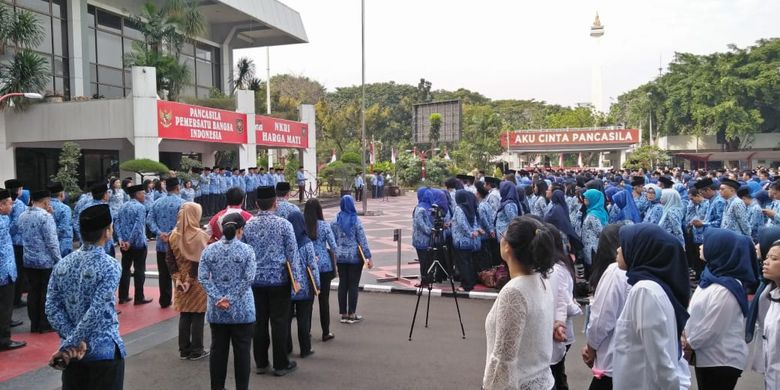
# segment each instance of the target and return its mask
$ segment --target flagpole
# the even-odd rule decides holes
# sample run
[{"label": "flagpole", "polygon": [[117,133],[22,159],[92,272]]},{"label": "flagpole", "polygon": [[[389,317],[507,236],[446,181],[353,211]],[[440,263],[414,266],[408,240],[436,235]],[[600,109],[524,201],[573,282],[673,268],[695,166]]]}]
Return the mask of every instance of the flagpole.
[{"label": "flagpole", "polygon": [[[365,178],[366,174],[366,169],[365,152],[366,148],[365,115],[365,0],[361,0],[361,78],[361,89],[362,93],[361,100],[361,142],[362,146],[361,161],[363,178]],[[362,197],[362,211],[363,215],[367,215],[368,207],[367,195]]]}]

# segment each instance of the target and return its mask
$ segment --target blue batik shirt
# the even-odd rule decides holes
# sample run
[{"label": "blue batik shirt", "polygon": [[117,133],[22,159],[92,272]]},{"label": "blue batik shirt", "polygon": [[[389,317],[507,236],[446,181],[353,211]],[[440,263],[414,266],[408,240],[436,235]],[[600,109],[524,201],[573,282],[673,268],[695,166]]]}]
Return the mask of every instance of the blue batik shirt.
[{"label": "blue batik shirt", "polygon": [[430,211],[420,207],[416,207],[414,211],[413,218],[412,240],[413,248],[421,250],[427,250],[431,245],[431,237],[433,226],[431,218]]},{"label": "blue batik shirt", "polygon": [[338,246],[336,254],[338,264],[360,264],[361,260],[358,253],[358,245],[360,245],[366,259],[371,259],[371,253],[368,245],[363,226],[359,218],[353,227],[351,232],[344,232],[335,220],[331,223],[331,228],[334,234]]},{"label": "blue batik shirt", "polygon": [[297,244],[292,224],[284,218],[279,217],[268,211],[261,211],[246,224],[242,240],[253,248],[255,252],[257,269],[254,276],[253,287],[282,286],[290,283],[286,263],[293,261],[297,255]]},{"label": "blue batik shirt", "polygon": [[119,189],[117,190],[109,190],[109,199],[108,203],[110,208],[111,214],[115,220],[125,200],[126,196],[125,190]]},{"label": "blue batik shirt", "polygon": [[568,209],[568,212],[571,224],[575,232],[579,236],[581,236],[582,220],[581,215],[582,206],[577,198],[573,197],[567,196],[566,201]]},{"label": "blue batik shirt", "polygon": [[296,293],[292,291],[291,300],[296,301],[314,300],[314,291],[307,272],[306,267],[310,269],[318,290],[320,289],[320,269],[319,271],[315,250],[312,243],[310,241],[297,249],[298,255],[296,261],[293,262],[293,273],[300,286],[300,290]]},{"label": "blue batik shirt", "polygon": [[196,174],[191,179],[192,187],[194,191],[194,198],[198,198],[201,196],[200,183],[200,176]]},{"label": "blue batik shirt", "polygon": [[220,175],[217,174],[212,172],[209,176],[209,190],[210,194],[214,195],[218,195],[220,192]]},{"label": "blue batik shirt", "polygon": [[160,238],[160,233],[169,233],[175,228],[177,219],[178,212],[184,202],[182,198],[175,194],[168,194],[167,196],[156,201],[152,207],[147,219],[147,223],[150,230],[157,238],[156,252],[167,252],[168,247],[167,243],[164,243]]},{"label": "blue batik shirt", "polygon": [[337,246],[334,235],[330,226],[330,224],[324,221],[318,221],[317,226],[317,239],[312,241],[318,261],[320,273],[329,272],[334,271],[333,266],[333,261],[328,250],[328,246],[335,255]]},{"label": "blue batik shirt", "polygon": [[60,253],[63,257],[73,251],[73,237],[72,214],[70,207],[61,202],[58,198],[51,198],[51,204],[53,211],[53,217],[55,221],[60,249]]},{"label": "blue batik shirt", "polygon": [[663,212],[663,205],[657,202],[650,205],[646,212],[644,217],[643,222],[647,223],[658,224],[662,216]]},{"label": "blue batik shirt", "polygon": [[287,219],[290,213],[296,211],[300,212],[300,208],[294,205],[288,201],[280,198],[281,199],[277,199],[276,215],[282,218]]},{"label": "blue batik shirt", "polygon": [[484,240],[490,237],[491,233],[495,233],[495,228],[494,224],[495,218],[495,211],[490,203],[486,199],[479,203],[478,208],[478,219],[479,225],[483,230],[486,234],[481,238]]},{"label": "blue batik shirt", "polygon": [[744,202],[735,195],[731,199],[727,200],[727,206],[722,218],[721,227],[723,229],[727,229],[746,236],[751,237],[751,224],[750,217],[747,211],[747,207]]},{"label": "blue batik shirt", "polygon": [[25,268],[44,269],[52,269],[56,263],[60,261],[61,256],[56,224],[52,215],[45,210],[38,207],[31,207],[19,217],[18,224],[22,235],[24,248],[23,263]]},{"label": "blue batik shirt", "polygon": [[509,203],[504,206],[504,208],[497,212],[495,221],[495,226],[496,236],[499,241],[505,234],[508,228],[508,226],[514,218],[518,216],[518,209],[516,204],[512,203]]},{"label": "blue batik shirt", "polygon": [[690,224],[694,220],[698,220],[704,222],[706,219],[709,206],[709,200],[703,199],[698,205],[691,201],[688,204],[686,212],[685,223],[686,227],[690,225],[692,230],[694,243],[699,244],[703,244],[703,239],[704,227],[698,228]]},{"label": "blue batik shirt", "polygon": [[589,213],[585,218],[582,225],[581,235],[583,247],[584,262],[589,265],[592,264],[592,257],[597,251],[600,234],[604,227],[599,219]]},{"label": "blue batik shirt", "polygon": [[119,240],[125,242],[129,242],[131,249],[143,249],[147,247],[145,231],[146,221],[146,210],[145,206],[135,199],[133,199],[123,205],[119,212],[116,223],[116,232]]},{"label": "blue batik shirt", "polygon": [[772,210],[776,213],[774,217],[768,221],[767,225],[780,225],[780,201],[778,200],[772,200],[768,208]]},{"label": "blue batik shirt", "polygon": [[[76,232],[76,236],[80,242],[81,241],[80,230],[80,224],[79,219],[80,213],[85,209],[97,205],[106,204],[101,200],[97,200],[91,197],[90,197],[88,202],[84,203],[81,209],[76,209],[76,217],[74,223],[74,232]],[[113,238],[109,238],[104,247],[105,252],[106,254],[110,253],[114,244]]]},{"label": "blue batik shirt", "polygon": [[537,196],[532,204],[531,209],[531,213],[539,217],[539,218],[543,218],[545,214],[547,207],[547,202],[545,197],[541,196]]},{"label": "blue batik shirt", "polygon": [[704,221],[704,225],[708,227],[721,228],[723,216],[727,205],[725,199],[718,194],[717,193],[714,197],[709,200],[709,207],[708,207],[706,220]]},{"label": "blue batik shirt", "polygon": [[200,178],[200,183],[198,187],[198,188],[202,196],[210,195],[212,193],[211,188],[211,184],[212,178],[211,174],[207,174],[209,175],[201,175]]},{"label": "blue batik shirt", "polygon": [[230,187],[229,183],[230,177],[230,173],[228,172],[223,175],[219,175],[218,177],[219,191],[220,194],[225,194]]},{"label": "blue batik shirt", "polygon": [[481,250],[481,241],[480,236],[472,237],[473,233],[478,231],[479,227],[476,217],[473,224],[468,221],[465,214],[460,207],[455,207],[453,222],[451,226],[452,238],[454,248],[462,251],[475,252]]},{"label": "blue batik shirt", "polygon": [[45,308],[47,318],[60,337],[60,351],[77,347],[82,340],[87,343],[87,351],[82,361],[114,360],[117,347],[123,359],[126,355],[125,346],[119,332],[119,324],[117,316],[115,293],[118,287],[122,269],[115,259],[107,255],[102,248],[86,243],[78,250],[68,255],[56,265],[50,277]]},{"label": "blue batik shirt", "polygon": [[683,221],[683,209],[679,208],[672,208],[662,223],[659,224],[664,230],[668,232],[676,238],[684,248],[685,244],[682,219]]},{"label": "blue batik shirt", "polygon": [[[256,314],[253,294],[251,288],[255,275],[256,270],[255,253],[250,246],[237,240],[229,240],[223,239],[210,245],[203,251],[198,269],[198,280],[206,292],[208,301],[206,314],[208,322],[214,324],[247,324],[256,322]],[[216,303],[223,298],[227,298],[230,303],[228,310],[223,310],[216,307]]]},{"label": "blue batik shirt", "polygon": [[[644,219],[646,215],[647,211],[651,205],[649,201],[648,201],[645,193],[643,193],[638,197],[634,197],[635,204],[639,212],[641,217]],[[634,196],[634,193],[632,192],[631,196]]]},{"label": "blue batik shirt", "polygon": [[22,235],[18,225],[18,220],[21,215],[28,209],[24,202],[17,198],[13,203],[11,214],[9,215],[10,219],[10,232],[13,244],[13,245],[18,246],[22,246],[23,244]]},{"label": "blue batik shirt", "polygon": [[193,202],[195,198],[195,190],[191,188],[182,188],[180,192],[180,197],[186,202]]},{"label": "blue batik shirt", "polygon": [[0,286],[4,286],[17,280],[17,272],[14,253],[13,249],[13,245],[10,234],[10,218],[6,215],[0,215]]},{"label": "blue batik shirt", "polygon": [[747,210],[751,227],[751,236],[754,242],[754,243],[758,243],[758,239],[759,231],[762,227],[766,225],[767,219],[764,215],[761,208],[756,200],[753,200],[753,203],[749,206],[747,206]]}]

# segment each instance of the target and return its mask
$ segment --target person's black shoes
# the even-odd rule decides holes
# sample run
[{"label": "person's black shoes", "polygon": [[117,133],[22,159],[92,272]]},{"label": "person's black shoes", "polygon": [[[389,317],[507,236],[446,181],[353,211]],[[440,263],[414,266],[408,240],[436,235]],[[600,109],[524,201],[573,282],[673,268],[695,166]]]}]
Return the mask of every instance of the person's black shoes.
[{"label": "person's black shoes", "polygon": [[147,299],[136,300],[134,303],[134,305],[142,305],[150,303],[154,300],[150,299],[147,298]]},{"label": "person's black shoes", "polygon": [[316,352],[313,350],[309,350],[308,352],[302,353],[301,353],[300,357],[302,358],[306,358],[314,354]]},{"label": "person's black shoes", "polygon": [[286,368],[277,370],[274,370],[273,375],[279,377],[284,376],[296,370],[297,368],[297,364],[295,361],[291,361]]},{"label": "person's black shoes", "polygon": [[323,335],[322,340],[324,342],[326,342],[335,338],[334,334],[333,333],[329,333],[325,335]]},{"label": "person's black shoes", "polygon": [[123,304],[131,302],[134,299],[132,298],[123,298],[125,299],[120,298],[119,300],[119,304]]},{"label": "person's black shoes", "polygon": [[0,351],[4,351],[16,349],[24,347],[28,344],[27,343],[23,341],[17,341],[11,340],[10,342],[6,344],[0,345]]}]

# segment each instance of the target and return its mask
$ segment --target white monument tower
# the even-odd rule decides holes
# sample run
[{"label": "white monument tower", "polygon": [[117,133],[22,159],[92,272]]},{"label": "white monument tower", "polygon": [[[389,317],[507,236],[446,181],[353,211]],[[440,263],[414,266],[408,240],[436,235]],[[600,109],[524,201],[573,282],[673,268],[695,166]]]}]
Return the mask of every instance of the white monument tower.
[{"label": "white monument tower", "polygon": [[594,40],[594,44],[592,64],[592,71],[591,102],[596,112],[605,112],[603,93],[603,66],[602,61],[603,55],[601,45],[601,38],[604,34],[604,27],[601,23],[598,13],[596,13],[595,19],[590,29],[590,35]]}]

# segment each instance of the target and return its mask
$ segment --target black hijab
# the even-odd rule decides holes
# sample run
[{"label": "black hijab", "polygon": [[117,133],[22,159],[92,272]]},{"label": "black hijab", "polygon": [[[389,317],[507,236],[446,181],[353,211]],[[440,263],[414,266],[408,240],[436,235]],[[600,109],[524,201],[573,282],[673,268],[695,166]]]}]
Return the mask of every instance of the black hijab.
[{"label": "black hijab", "polygon": [[287,217],[288,221],[292,224],[297,242],[298,248],[300,248],[311,241],[306,232],[306,226],[304,216],[298,211],[293,211]]},{"label": "black hijab", "polygon": [[455,198],[457,206],[463,211],[465,215],[468,222],[473,225],[476,223],[476,219],[478,214],[476,196],[472,193],[466,190],[458,190],[455,194]]},{"label": "black hijab", "polygon": [[650,280],[660,285],[664,290],[674,309],[676,322],[678,342],[689,316],[687,309],[690,297],[690,287],[687,261],[682,247],[672,235],[656,224],[643,223],[634,225],[627,225],[620,229],[619,234],[622,252],[628,268],[627,273],[628,283],[633,286],[638,282],[644,280]]},{"label": "black hijab", "polygon": [[616,261],[616,252],[618,247],[620,247],[619,232],[623,224],[608,224],[602,231],[598,243],[598,248],[592,263],[591,274],[589,282],[594,292],[597,287],[599,281],[608,266]]},{"label": "black hijab", "polygon": [[572,226],[564,193],[560,190],[555,190],[552,195],[551,200],[552,207],[549,210],[544,216],[544,221],[552,224],[559,230],[567,236],[574,251],[581,249],[583,246],[579,236],[575,232]]}]

